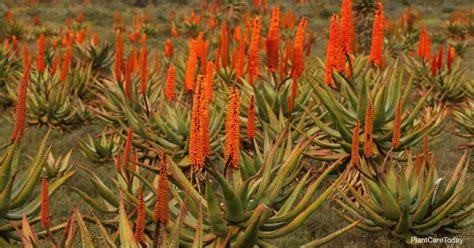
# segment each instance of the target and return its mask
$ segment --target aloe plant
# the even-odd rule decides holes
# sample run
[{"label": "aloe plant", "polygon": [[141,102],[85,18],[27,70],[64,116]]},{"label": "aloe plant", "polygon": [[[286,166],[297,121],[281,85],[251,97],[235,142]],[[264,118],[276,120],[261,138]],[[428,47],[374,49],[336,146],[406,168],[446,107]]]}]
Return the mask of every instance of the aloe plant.
[{"label": "aloe plant", "polygon": [[410,155],[406,164],[399,164],[393,161],[389,161],[380,168],[375,170],[369,166],[362,160],[358,169],[362,175],[361,180],[363,186],[361,191],[356,190],[352,184],[348,182],[346,184],[349,190],[345,192],[340,191],[340,197],[334,201],[342,208],[340,214],[351,223],[354,218],[364,220],[357,226],[361,229],[370,232],[387,232],[394,240],[410,243],[411,237],[422,237],[447,234],[456,235],[462,233],[463,229],[473,225],[471,215],[473,210],[472,195],[473,191],[466,186],[466,176],[470,161],[468,152],[465,152],[455,167],[451,178],[440,177],[433,157],[425,151],[423,158],[417,157],[416,164]]},{"label": "aloe plant", "polygon": [[[0,244],[10,244],[14,240],[19,240],[19,236],[15,233],[15,229],[25,225],[24,221],[34,224],[39,222],[41,218],[38,215],[42,201],[41,195],[35,194],[43,169],[46,165],[47,161],[47,155],[50,148],[47,143],[49,131],[42,140],[36,154],[26,169],[22,169],[24,165],[20,146],[20,142],[16,141],[9,146],[1,157],[0,172]],[[51,180],[48,187],[49,196],[53,194],[69,179],[75,174],[75,171],[70,171],[65,174]],[[59,227],[51,227],[51,230],[57,230]]]},{"label": "aloe plant", "polygon": [[[316,125],[327,135],[320,140],[316,140],[315,144],[326,150],[316,149],[310,153],[316,158],[326,160],[333,160],[352,152],[352,146],[354,139],[359,140],[360,147],[359,152],[360,156],[377,160],[383,158],[390,151],[401,152],[415,145],[428,134],[435,134],[439,131],[447,114],[446,107],[428,108],[426,103],[431,91],[425,92],[412,107],[409,101],[413,96],[413,75],[408,73],[397,63],[380,72],[368,71],[366,58],[355,58],[352,68],[352,76],[348,78],[338,73],[333,74],[337,89],[330,87],[324,83],[317,80],[317,72],[313,72],[314,78],[309,78],[305,81],[313,87],[313,97],[321,102],[322,107],[317,114],[310,110],[306,110]],[[400,132],[400,137],[398,144],[394,145],[394,132]],[[360,127],[358,134],[359,138],[353,136],[353,131],[358,122]],[[394,128],[397,111],[399,115],[399,131]],[[370,135],[371,143],[367,142],[366,135]]]},{"label": "aloe plant", "polygon": [[[91,121],[92,116],[86,107],[84,102],[79,96],[87,97],[86,89],[83,83],[91,79],[87,76],[83,77],[82,71],[88,71],[88,69],[77,68],[78,74],[74,73],[70,76],[66,82],[60,81],[58,73],[53,75],[47,70],[43,72],[34,71],[31,76],[31,80],[34,87],[31,87],[28,96],[28,120],[30,125],[47,126],[62,129],[69,129],[74,128]],[[9,97],[16,101],[16,85],[10,85],[7,89]]]},{"label": "aloe plant", "polygon": [[[103,163],[109,160],[111,160],[118,150],[118,145],[119,137],[115,135],[108,135],[105,129],[100,135],[100,139],[94,137],[94,138],[89,135],[88,134],[87,139],[83,140],[79,143],[79,148],[82,154],[91,161],[95,163]],[[109,138],[106,136],[110,136]]]},{"label": "aloe plant", "polygon": [[[303,155],[309,144],[310,140],[302,140],[293,145],[290,132],[281,132],[276,140],[267,139],[263,148],[256,147],[255,154],[242,154],[242,161],[239,170],[226,169],[221,173],[217,163],[208,163],[204,173],[195,176],[199,183],[194,185],[175,161],[168,159],[168,167],[171,198],[167,201],[171,220],[165,227],[167,239],[162,241],[169,247],[194,244],[199,246],[216,245],[229,245],[237,247],[251,247],[256,244],[263,245],[269,244],[271,240],[290,234],[306,221],[309,216],[317,210],[332,193],[343,177],[339,178],[314,200],[313,196],[324,180],[328,178],[329,173],[341,165],[341,160],[334,163],[315,179],[310,170],[303,172]],[[131,159],[126,167],[120,162],[121,168],[113,184],[113,189],[107,187],[103,180],[90,170],[86,170],[100,197],[92,198],[79,189],[73,188],[86,202],[98,212],[119,214],[122,222],[122,206],[127,213],[128,221],[133,222],[135,210],[139,205],[138,195],[142,192],[146,210],[145,243],[154,239],[155,221],[152,211],[158,189],[153,186],[161,172],[158,167]],[[327,238],[312,242],[312,244],[320,244],[331,241],[357,224],[353,224]],[[127,230],[114,219],[102,219],[101,223],[115,223],[115,227],[121,234]],[[116,191],[123,192],[123,204],[117,196]]]}]

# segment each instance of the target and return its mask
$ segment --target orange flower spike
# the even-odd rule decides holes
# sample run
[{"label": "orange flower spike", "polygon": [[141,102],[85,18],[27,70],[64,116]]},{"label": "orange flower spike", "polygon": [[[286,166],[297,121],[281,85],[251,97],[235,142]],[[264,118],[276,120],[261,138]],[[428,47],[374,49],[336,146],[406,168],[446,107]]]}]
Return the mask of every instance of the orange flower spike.
[{"label": "orange flower spike", "polygon": [[423,28],[420,32],[419,39],[418,49],[417,54],[420,59],[424,58],[425,47],[427,35],[426,32],[427,31]]},{"label": "orange flower spike", "polygon": [[242,38],[242,33],[241,28],[242,27],[238,26],[234,28],[233,39],[235,42],[239,42]]},{"label": "orange flower spike", "polygon": [[377,6],[378,8],[375,13],[374,18],[372,36],[371,49],[369,57],[369,62],[371,62],[378,67],[382,66],[383,60],[382,62],[383,46],[384,35],[385,23],[385,19],[383,11],[383,6],[381,2],[377,2]]},{"label": "orange flower spike", "polygon": [[342,48],[344,53],[350,55],[353,53],[352,48],[355,36],[354,27],[352,16],[352,0],[343,0],[341,6],[341,36]]},{"label": "orange flower spike", "polygon": [[130,161],[130,157],[133,144],[133,129],[130,127],[129,127],[126,140],[124,149],[123,158],[124,163],[123,165],[126,169],[128,166]]},{"label": "orange flower spike", "polygon": [[76,42],[81,45],[83,44],[84,38],[84,30],[82,29],[76,33]]},{"label": "orange flower spike", "polygon": [[420,158],[419,154],[416,154],[415,163],[416,173],[419,174],[422,168],[423,162],[422,158]]},{"label": "orange flower spike", "polygon": [[119,153],[118,152],[115,158],[115,166],[117,174],[121,174],[122,169],[121,164],[121,157]]},{"label": "orange flower spike", "polygon": [[202,143],[203,125],[203,104],[205,104],[205,97],[202,90],[203,89],[202,84],[204,84],[204,78],[202,75],[198,75],[195,88],[194,87],[193,106],[191,116],[191,120],[189,144],[189,156],[192,164],[195,169],[200,169],[204,166],[205,160],[205,156]]},{"label": "orange flower spike", "polygon": [[63,81],[66,80],[68,75],[72,58],[72,47],[73,46],[69,45],[66,51],[63,62],[60,75],[59,80]]},{"label": "orange flower spike", "polygon": [[424,47],[425,51],[424,52],[424,58],[426,62],[430,61],[431,55],[431,38],[428,36],[427,35],[426,42],[426,43]]},{"label": "orange flower spike", "polygon": [[137,219],[135,229],[135,237],[137,241],[137,242],[141,243],[143,241],[146,221],[146,208],[145,203],[143,197],[143,193],[140,191],[138,195],[137,214]]},{"label": "orange flower spike", "polygon": [[259,17],[255,17],[253,24],[252,34],[251,37],[251,41],[248,53],[248,69],[247,69],[249,76],[249,82],[252,86],[253,85],[255,76],[259,75],[258,74],[259,68],[258,70],[259,62],[259,51],[261,32],[261,21]]},{"label": "orange flower spike", "polygon": [[356,125],[353,130],[352,140],[351,157],[350,165],[352,166],[356,166],[358,165],[359,157],[359,139],[360,123],[361,122],[357,121]]},{"label": "orange flower spike", "polygon": [[146,46],[147,36],[144,32],[144,34],[142,36],[140,43],[142,47],[145,47]]},{"label": "orange flower spike", "polygon": [[3,51],[4,53],[10,49],[10,44],[8,38],[5,38],[3,44]]},{"label": "orange flower spike", "polygon": [[247,135],[250,140],[253,140],[255,136],[255,123],[256,119],[255,112],[255,99],[253,95],[252,94],[250,101],[248,110],[247,121]]},{"label": "orange flower spike", "polygon": [[185,79],[185,90],[189,92],[192,92],[194,88],[194,83],[195,77],[197,70],[197,55],[196,42],[193,38],[189,42],[189,51],[188,60],[186,68]]},{"label": "orange flower spike", "polygon": [[141,74],[140,91],[143,96],[146,96],[147,90],[148,72],[148,65],[147,60],[148,62],[147,55],[147,48],[145,47],[143,47],[141,57],[142,61],[141,62]]},{"label": "orange flower spike", "polygon": [[222,25],[220,41],[220,55],[221,63],[222,67],[226,67],[228,62],[229,43],[227,25],[225,21],[224,21]]},{"label": "orange flower spike", "polygon": [[45,38],[43,33],[41,33],[38,39],[37,44],[38,53],[37,58],[37,69],[41,74],[45,69]]},{"label": "orange flower spike", "polygon": [[171,32],[172,37],[176,37],[174,38],[178,37],[178,33],[175,25],[173,25],[171,31]]},{"label": "orange flower spike", "polygon": [[16,36],[14,34],[12,37],[12,41],[16,57],[17,56],[19,55],[19,43]]},{"label": "orange flower spike", "polygon": [[297,87],[297,80],[302,74],[304,70],[304,46],[305,32],[307,24],[307,20],[306,17],[303,17],[300,22],[297,29],[293,46],[292,63],[293,63],[292,72],[291,71],[293,80],[292,85],[292,94],[291,96],[294,101],[296,99]]},{"label": "orange flower spike", "polygon": [[200,130],[200,145],[202,148],[202,155],[205,159],[211,155],[211,147],[209,129],[209,105],[210,101],[209,88],[212,87],[212,80],[207,80],[207,75],[202,82],[200,91],[201,99],[202,103],[199,104],[201,109],[200,112],[201,113],[200,120],[201,125]]},{"label": "orange flower spike", "polygon": [[173,45],[170,39],[167,39],[165,45],[164,53],[167,58],[171,58],[173,55]]},{"label": "orange flower spike", "polygon": [[159,168],[160,172],[159,176],[156,201],[154,212],[155,219],[165,226],[169,220],[168,197],[168,186],[167,171],[168,163],[166,154],[163,154],[160,164]]},{"label": "orange flower spike", "polygon": [[269,72],[276,72],[278,65],[279,54],[280,38],[281,40],[280,33],[280,7],[274,7],[271,12],[271,20],[269,29],[266,42],[267,50],[266,49],[267,59],[267,64]]},{"label": "orange flower spike", "polygon": [[25,129],[26,117],[26,101],[28,88],[28,84],[30,80],[30,72],[31,64],[28,64],[23,70],[23,76],[18,87],[18,99],[15,112],[15,126],[13,130],[13,133],[10,139],[11,142],[15,142],[20,140],[23,135],[23,130]]},{"label": "orange flower spike", "polygon": [[432,59],[431,60],[431,73],[433,77],[436,76],[437,72],[437,57],[438,59],[437,55],[433,55]]},{"label": "orange flower spike", "polygon": [[91,42],[92,46],[97,47],[99,44],[99,37],[97,32],[94,32]]},{"label": "orange flower spike", "polygon": [[121,77],[123,65],[123,44],[120,35],[120,33],[117,33],[116,43],[115,62],[114,70],[116,79],[117,81],[121,81]]},{"label": "orange flower spike", "polygon": [[83,21],[84,14],[82,10],[77,17],[76,19],[78,23],[82,23]]},{"label": "orange flower spike", "polygon": [[56,53],[54,57],[52,66],[51,67],[51,72],[50,70],[51,75],[55,75],[56,72],[60,62],[60,54],[58,53]]},{"label": "orange flower spike", "polygon": [[398,148],[400,142],[401,134],[401,128],[402,106],[402,102],[403,101],[399,100],[397,106],[395,114],[395,116],[393,124],[393,128],[392,147],[394,148]]},{"label": "orange flower spike", "polygon": [[245,42],[243,38],[241,37],[239,41],[238,47],[237,50],[237,56],[235,68],[235,77],[238,82],[240,82],[240,78],[244,73],[244,69],[245,51]]},{"label": "orange flower spike", "polygon": [[443,48],[444,50],[443,46],[440,46],[438,53],[437,62],[437,66],[436,64],[437,70],[438,71],[440,71],[442,69],[443,57]]},{"label": "orange flower spike", "polygon": [[74,45],[75,40],[75,36],[73,32],[69,32],[68,37],[68,45],[72,45],[70,46]]},{"label": "orange flower spike", "polygon": [[334,86],[332,75],[335,68],[337,64],[337,57],[339,56],[338,51],[339,41],[338,43],[339,31],[339,19],[337,15],[333,15],[330,20],[329,40],[326,49],[325,74],[325,82],[329,85]]},{"label": "orange flower spike", "polygon": [[43,177],[42,181],[41,200],[41,227],[44,229],[48,229],[50,224],[49,207],[49,198],[48,183],[46,177]]},{"label": "orange flower spike", "polygon": [[67,47],[68,43],[68,37],[65,33],[65,35],[63,35],[63,37],[61,41],[61,45],[63,48]]},{"label": "orange flower spike", "polygon": [[239,161],[240,131],[240,126],[239,122],[240,114],[240,104],[239,93],[238,89],[234,88],[230,88],[230,92],[229,99],[226,116],[225,128],[226,132],[225,155],[225,159],[230,162],[230,164],[233,168],[237,168],[239,165]]},{"label": "orange flower spike", "polygon": [[165,94],[168,100],[168,101],[172,101],[174,97],[174,91],[175,77],[176,71],[173,65],[170,65],[168,71],[167,77],[166,90]]},{"label": "orange flower spike", "polygon": [[455,49],[454,47],[449,47],[447,57],[447,66],[448,70],[451,70],[452,65],[454,61],[455,57],[456,54]]},{"label": "orange flower spike", "polygon": [[212,101],[213,93],[213,79],[215,67],[214,69],[214,64],[212,61],[208,61],[210,62],[207,62],[205,80],[205,85],[206,99],[209,103],[210,102]]},{"label": "orange flower spike", "polygon": [[367,157],[372,155],[373,135],[373,107],[371,103],[370,102],[367,106],[365,118],[364,133],[364,153]]}]

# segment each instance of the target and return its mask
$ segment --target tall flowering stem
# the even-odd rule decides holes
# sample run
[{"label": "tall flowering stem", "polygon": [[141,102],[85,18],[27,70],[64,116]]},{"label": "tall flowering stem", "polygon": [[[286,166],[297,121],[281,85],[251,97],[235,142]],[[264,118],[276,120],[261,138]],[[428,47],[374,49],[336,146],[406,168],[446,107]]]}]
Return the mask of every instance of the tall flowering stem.
[{"label": "tall flowering stem", "polygon": [[255,137],[255,123],[256,119],[255,110],[255,97],[252,95],[250,100],[247,117],[247,135],[250,140],[254,139]]},{"label": "tall flowering stem", "polygon": [[437,61],[437,65],[436,66],[438,71],[440,71],[442,69],[443,59],[443,50],[444,50],[443,46],[440,46],[438,53]]},{"label": "tall flowering stem", "polygon": [[424,57],[426,42],[427,38],[427,34],[425,28],[421,29],[419,37],[418,50],[417,52],[418,58],[423,59]]},{"label": "tall flowering stem", "polygon": [[337,15],[333,15],[330,20],[329,38],[326,50],[325,73],[325,82],[329,85],[334,86],[332,75],[334,70],[341,71],[341,68],[339,68],[339,56],[341,55],[340,48],[340,42],[339,17]]},{"label": "tall flowering stem", "polygon": [[352,16],[352,0],[343,0],[341,6],[341,37],[342,49],[345,54],[351,55],[354,53],[353,52],[352,48],[355,36],[354,27]]},{"label": "tall flowering stem", "polygon": [[117,81],[121,81],[122,70],[124,61],[123,54],[123,45],[120,33],[117,33],[116,43],[115,62],[114,68],[115,76]]},{"label": "tall flowering stem", "polygon": [[53,61],[50,72],[52,74],[50,75],[55,75],[55,74],[60,63],[61,58],[59,53],[56,53],[53,59]]},{"label": "tall flowering stem", "polygon": [[166,90],[165,94],[168,100],[168,101],[172,101],[174,97],[174,91],[175,77],[176,71],[174,66],[172,65],[170,65],[168,71],[166,83]]},{"label": "tall flowering stem", "polygon": [[169,60],[173,55],[173,45],[171,40],[169,39],[167,39],[165,43],[165,47],[164,50],[165,58],[166,56]]},{"label": "tall flowering stem", "polygon": [[225,153],[225,157],[226,161],[230,161],[230,165],[234,168],[238,168],[239,164],[240,134],[240,125],[239,121],[240,113],[240,102],[239,93],[238,89],[234,88],[230,88],[230,92],[228,104],[227,109],[225,127],[226,132]]},{"label": "tall flowering stem", "polygon": [[48,184],[47,180],[44,176],[42,180],[41,200],[41,227],[44,229],[48,229],[50,224],[49,209],[49,199]]},{"label": "tall flowering stem", "polygon": [[159,168],[160,172],[159,177],[157,188],[157,197],[154,210],[154,216],[157,221],[158,222],[165,225],[167,224],[169,220],[168,197],[168,183],[167,172],[168,164],[167,155],[163,153]]},{"label": "tall flowering stem", "polygon": [[37,44],[38,53],[37,58],[37,70],[42,73],[45,69],[45,37],[43,33],[41,33],[38,39]]},{"label": "tall flowering stem", "polygon": [[402,102],[400,99],[398,102],[394,120],[393,125],[393,132],[392,143],[392,147],[396,148],[399,146],[401,135],[401,127],[402,107]]},{"label": "tall flowering stem", "polygon": [[252,86],[254,82],[254,78],[259,74],[259,49],[260,45],[261,29],[261,22],[260,17],[255,17],[253,24],[252,34],[251,37],[251,41],[248,54],[248,66],[249,82]]},{"label": "tall flowering stem", "polygon": [[26,121],[27,99],[27,90],[30,78],[30,70],[31,64],[29,63],[24,69],[22,78],[19,85],[17,95],[18,93],[18,99],[15,114],[15,123],[14,130],[10,139],[11,142],[17,142],[21,139],[25,126]]},{"label": "tall flowering stem", "polygon": [[185,90],[189,92],[193,92],[194,86],[195,75],[197,71],[197,54],[196,41],[192,38],[189,42],[189,50],[188,61],[186,66],[185,81]]},{"label": "tall flowering stem", "polygon": [[292,90],[291,97],[293,103],[296,98],[297,88],[297,80],[302,74],[304,70],[304,48],[305,32],[307,24],[307,20],[306,17],[303,17],[300,22],[297,29],[293,46],[292,62],[293,64],[292,70],[291,72],[293,81],[292,84]]},{"label": "tall flowering stem", "polygon": [[359,139],[360,123],[361,122],[357,121],[356,125],[353,130],[352,140],[351,157],[350,165],[353,166],[357,166],[359,158]]},{"label": "tall flowering stem", "polygon": [[62,65],[59,79],[62,81],[66,80],[68,75],[72,58],[72,45],[69,45],[67,48]]},{"label": "tall flowering stem", "polygon": [[204,76],[198,75],[196,82],[196,86],[194,92],[193,103],[193,107],[191,117],[190,137],[189,148],[189,154],[191,162],[194,168],[199,169],[203,167],[205,162],[205,158],[209,155],[210,149],[209,145],[209,141],[206,141],[208,129],[207,125],[208,123],[208,102],[205,91],[205,83]]},{"label": "tall flowering stem", "polygon": [[143,96],[147,95],[146,94],[147,88],[148,75],[147,48],[145,47],[142,48],[141,61],[141,72],[140,91]]},{"label": "tall flowering stem", "polygon": [[137,219],[135,229],[135,237],[137,241],[138,242],[142,242],[144,238],[144,234],[146,221],[146,208],[145,203],[143,197],[143,193],[140,191],[138,195],[137,214]]},{"label": "tall flowering stem", "polygon": [[455,57],[456,54],[455,49],[454,47],[449,47],[447,57],[447,66],[448,70],[451,70],[452,65],[454,61]]},{"label": "tall flowering stem", "polygon": [[266,42],[267,50],[266,49],[267,59],[267,64],[269,72],[276,72],[278,65],[280,41],[281,37],[280,36],[280,7],[274,7],[271,12],[271,20],[269,29]]},{"label": "tall flowering stem", "polygon": [[228,56],[229,44],[229,40],[227,26],[226,22],[224,21],[222,25],[219,44],[220,58],[221,63],[222,67],[226,67],[228,62]]},{"label": "tall flowering stem", "polygon": [[214,64],[212,61],[208,61],[210,62],[207,62],[205,80],[205,89],[206,99],[208,103],[212,101],[213,93],[213,78],[215,69]]},{"label": "tall flowering stem", "polygon": [[235,67],[235,77],[237,81],[240,81],[240,77],[244,74],[244,70],[245,50],[245,41],[241,35],[238,40],[237,57]]},{"label": "tall flowering stem", "polygon": [[370,102],[367,106],[365,118],[364,133],[364,153],[367,157],[372,155],[373,137],[373,106]]},{"label": "tall flowering stem", "polygon": [[374,16],[372,35],[371,49],[369,57],[369,62],[372,62],[375,66],[380,67],[382,66],[383,60],[382,56],[383,52],[384,28],[385,30],[385,19],[383,11],[383,6],[381,2],[377,2],[377,9]]}]

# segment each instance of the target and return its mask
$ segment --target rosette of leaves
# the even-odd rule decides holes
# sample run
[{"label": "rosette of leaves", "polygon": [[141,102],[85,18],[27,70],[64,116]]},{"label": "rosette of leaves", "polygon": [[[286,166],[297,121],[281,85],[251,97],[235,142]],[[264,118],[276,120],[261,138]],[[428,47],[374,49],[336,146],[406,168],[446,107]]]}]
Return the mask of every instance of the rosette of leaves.
[{"label": "rosette of leaves", "polygon": [[[50,149],[47,143],[49,132],[43,138],[37,151],[30,164],[25,167],[20,146],[20,142],[15,142],[10,145],[1,156],[0,165],[0,244],[10,246],[12,241],[20,240],[20,237],[15,233],[15,229],[20,228],[26,221],[33,225],[40,222],[41,218],[38,214],[42,203],[41,194],[36,194],[36,189],[40,187],[39,184],[42,172],[47,163],[47,155]],[[49,195],[53,194],[70,178],[75,174],[75,171],[70,171],[49,181],[48,190]],[[57,231],[64,227],[60,225],[50,228],[51,233]],[[43,235],[47,231],[42,231]]]},{"label": "rosette of leaves", "polygon": [[[358,136],[359,152],[360,156],[367,157],[377,160],[383,159],[390,150],[401,152],[415,145],[427,135],[439,131],[448,112],[445,108],[426,108],[426,103],[431,91],[426,92],[412,105],[409,100],[413,97],[413,75],[407,74],[397,62],[383,71],[377,72],[366,67],[367,63],[365,58],[355,60],[352,70],[352,77],[348,78],[338,73],[334,73],[333,77],[337,88],[332,88],[325,83],[319,81],[317,72],[313,77],[307,77],[305,81],[313,87],[313,98],[318,99],[322,106],[318,112],[307,110],[308,114],[325,135],[315,142],[316,147],[307,153],[317,159],[328,160],[333,160],[352,153],[353,131],[358,122],[360,126]],[[392,147],[396,110],[400,104],[400,141],[397,147]],[[372,126],[372,145],[368,149],[371,154],[366,154],[363,149],[366,123]],[[372,110],[370,118],[366,120],[369,104]]]},{"label": "rosette of leaves", "polygon": [[363,160],[358,168],[362,175],[361,180],[363,187],[358,191],[351,184],[347,183],[349,190],[347,194],[341,192],[341,198],[334,200],[343,209],[338,213],[351,223],[355,219],[364,219],[357,227],[368,232],[383,232],[388,233],[389,237],[396,241],[410,243],[411,237],[418,237],[456,235],[460,234],[466,228],[473,224],[472,219],[473,206],[472,197],[473,190],[466,186],[466,176],[470,161],[468,152],[465,152],[455,167],[451,177],[440,177],[438,170],[433,158],[425,154],[424,158],[418,158],[415,164],[410,155],[406,164],[400,164],[393,161],[388,161],[378,169],[374,169]]}]

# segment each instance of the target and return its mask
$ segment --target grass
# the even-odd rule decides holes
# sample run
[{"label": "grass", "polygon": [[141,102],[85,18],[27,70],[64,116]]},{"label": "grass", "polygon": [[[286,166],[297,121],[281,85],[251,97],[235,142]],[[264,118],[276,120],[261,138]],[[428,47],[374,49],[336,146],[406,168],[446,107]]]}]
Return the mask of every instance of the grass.
[{"label": "grass", "polygon": [[[39,14],[44,25],[55,29],[61,27],[68,18],[75,18],[80,11],[84,11],[84,19],[92,24],[92,31],[100,33],[101,39],[110,41],[114,40],[114,34],[111,29],[114,11],[120,11],[126,23],[131,23],[133,14],[138,12],[153,13],[153,23],[164,28],[168,27],[167,18],[170,9],[180,13],[188,13],[198,5],[185,6],[173,4],[166,4],[156,7],[144,9],[130,8],[126,5],[118,3],[113,3],[86,7],[74,4],[60,5],[45,4],[34,8],[15,8],[15,14],[25,20]],[[64,154],[71,150],[73,151],[71,159],[78,171],[73,180],[69,180],[66,185],[55,194],[51,200],[52,221],[59,223],[66,220],[70,214],[71,208],[65,208],[64,206],[78,207],[83,212],[90,210],[77,194],[73,193],[69,187],[77,187],[94,196],[94,189],[78,166],[82,166],[96,171],[105,178],[113,175],[114,167],[111,163],[102,165],[93,164],[83,157],[78,148],[78,142],[88,134],[95,135],[102,131],[101,125],[92,125],[79,128],[70,132],[61,132],[53,130],[49,140],[53,142],[52,151],[55,155]],[[321,209],[311,216],[307,223],[296,231],[294,235],[277,240],[275,244],[279,247],[294,247],[316,238],[322,237],[347,224],[331,210],[331,202],[326,202]],[[325,1],[320,5],[314,5],[310,8],[302,7],[293,7],[298,15],[308,15],[311,30],[315,30],[316,42],[314,54],[320,57],[324,56],[328,20],[321,18],[324,11],[330,13],[339,9],[334,3],[339,1]],[[432,30],[439,26],[441,21],[447,19],[449,11],[457,6],[465,7],[474,5],[474,1],[441,1],[440,5],[424,5],[433,1],[412,1],[417,3],[418,8],[422,13],[422,23]],[[440,165],[441,173],[450,173],[455,161],[461,156],[461,152],[453,149],[465,141],[449,133],[445,132],[440,137],[432,148],[437,156],[437,161]],[[356,230],[348,233],[326,247],[387,247],[387,241],[383,234],[369,234]],[[23,148],[26,158],[21,162],[26,162],[28,156],[33,156],[39,141],[46,132],[46,128],[28,128],[24,137]],[[12,108],[1,112],[0,123],[0,144],[7,143],[13,126],[10,120]],[[401,13],[403,6],[397,1],[392,1],[386,5],[386,16],[395,17]],[[149,46],[161,48],[168,33],[149,38]],[[473,244],[472,228],[464,237],[467,248]],[[474,56],[465,56],[466,65],[474,65]],[[473,186],[474,177],[472,171],[469,174],[469,187]],[[275,1],[283,4],[283,9],[291,7],[286,1]],[[455,128],[451,124],[451,129]]]}]

